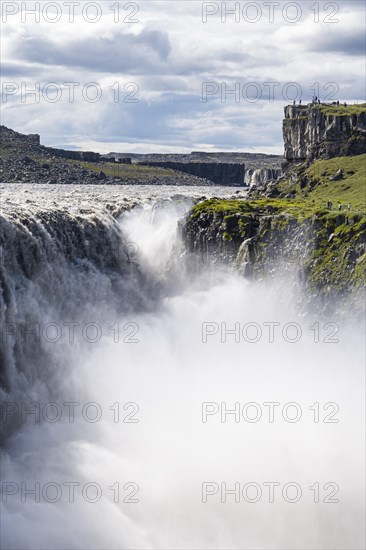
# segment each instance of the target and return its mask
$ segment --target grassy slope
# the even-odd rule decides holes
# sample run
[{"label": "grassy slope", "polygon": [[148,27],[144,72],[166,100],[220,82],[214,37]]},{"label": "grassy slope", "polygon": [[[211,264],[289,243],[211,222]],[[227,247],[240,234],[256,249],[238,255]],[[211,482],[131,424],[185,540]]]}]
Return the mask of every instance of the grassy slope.
[{"label": "grassy slope", "polygon": [[319,104],[321,105],[313,105],[312,108],[320,110],[324,115],[332,115],[336,116],[349,115],[358,115],[366,111],[366,104],[351,105],[347,105],[347,108],[343,105],[325,105]]},{"label": "grassy slope", "polygon": [[[353,210],[359,210],[366,213],[366,154],[353,157],[341,157],[328,160],[320,160],[315,162],[308,168],[306,172],[310,180],[317,183],[309,193],[310,197],[318,203],[330,200],[334,203],[339,202],[344,205],[350,203]],[[332,181],[328,178],[335,175],[339,169],[343,169],[344,179],[337,181]]]},{"label": "grassy slope", "polygon": [[[352,157],[339,157],[327,160],[318,160],[311,164],[309,168],[299,170],[299,178],[294,182],[289,179],[279,184],[279,189],[285,194],[295,191],[297,199],[302,199],[320,208],[326,208],[328,201],[333,201],[333,209],[340,203],[345,206],[351,203],[351,211],[357,211],[366,214],[366,154]],[[331,181],[330,177],[334,177],[339,169],[342,169],[344,176],[342,180],[336,181]],[[309,180],[303,189],[300,188],[299,179],[304,176]]]},{"label": "grassy slope", "polygon": [[[259,241],[265,254],[265,242],[270,234],[274,239],[279,238],[272,232],[281,231],[284,239],[289,239],[289,219],[296,220],[296,224],[306,224],[312,227],[312,251],[306,262],[309,284],[324,294],[338,291],[345,295],[351,290],[357,290],[366,284],[366,154],[355,157],[342,157],[329,160],[318,160],[308,168],[299,167],[299,177],[279,184],[283,193],[296,192],[294,198],[260,198],[248,201],[240,200],[211,199],[198,204],[193,210],[191,215],[194,220],[202,213],[219,213],[226,219],[238,214],[259,216],[263,214],[272,216],[272,229],[270,233],[259,234]],[[335,175],[340,167],[344,173],[344,180],[330,182],[329,177]],[[302,190],[298,180],[305,175],[309,181]],[[223,240],[231,240],[232,236],[226,229]],[[327,207],[328,200],[333,201],[333,210],[329,211]],[[338,203],[344,205],[342,211],[337,210]],[[345,207],[348,203],[352,204],[349,212]]]},{"label": "grassy slope", "polygon": [[150,179],[154,177],[160,177],[173,178],[177,176],[176,171],[159,167],[153,167],[134,164],[123,164],[104,162],[96,164],[88,162],[70,161],[81,165],[87,169],[98,173],[102,171],[108,176],[131,180],[139,180]]},{"label": "grassy slope", "polygon": [[[104,162],[98,163],[84,162],[61,158],[61,162],[66,162],[72,166],[80,166],[95,173],[102,171],[109,177],[116,177],[124,180],[139,181],[150,180],[155,177],[162,178],[166,178],[170,180],[177,177],[177,172],[173,170],[159,167],[136,165],[138,164],[127,165],[115,163]],[[0,157],[8,159],[14,157],[18,157],[19,153],[16,146],[2,146],[0,143]],[[50,157],[41,154],[37,155],[31,153],[26,155],[40,165],[46,162],[50,164],[54,161]],[[187,175],[182,173],[178,173],[180,177],[187,177]],[[20,156],[25,156],[26,152],[22,152]]]}]

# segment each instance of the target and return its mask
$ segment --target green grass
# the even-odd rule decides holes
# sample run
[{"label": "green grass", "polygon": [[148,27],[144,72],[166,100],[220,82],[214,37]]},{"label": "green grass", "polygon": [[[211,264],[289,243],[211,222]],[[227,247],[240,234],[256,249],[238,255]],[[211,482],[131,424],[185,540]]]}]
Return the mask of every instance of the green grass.
[{"label": "green grass", "polygon": [[333,227],[329,222],[319,229],[316,235],[316,247],[307,262],[309,270],[309,280],[312,287],[321,289],[326,294],[335,290],[345,295],[353,291],[362,290],[366,282],[366,255],[365,250],[366,238],[366,217],[354,216],[352,225],[342,223],[337,225],[337,219],[333,217]]},{"label": "green grass", "polygon": [[[56,158],[56,162],[61,161],[66,162],[73,166],[81,167],[98,174],[102,171],[108,176],[127,180],[138,181],[149,180],[155,177],[171,179],[177,177],[177,172],[173,170],[157,167],[144,166],[136,164],[124,164],[104,162],[95,163],[89,162],[85,162],[63,158]],[[0,149],[0,157],[5,158],[10,158],[19,156],[19,152],[15,147],[9,146],[10,147],[2,146]],[[51,163],[55,161],[46,156],[28,154],[26,155],[38,164]],[[22,158],[27,153],[21,153]]]},{"label": "green grass", "polygon": [[203,213],[211,214],[212,213],[219,213],[225,216],[228,216],[236,214],[246,214],[251,212],[252,208],[249,202],[244,200],[236,199],[221,199],[213,198],[201,202],[196,205],[193,209],[191,213],[191,217],[194,218],[199,217]]},{"label": "green grass", "polygon": [[326,208],[320,208],[312,203],[303,199],[280,199],[260,198],[255,200],[235,199],[214,199],[216,198],[203,201],[197,204],[193,209],[190,217],[195,218],[199,217],[202,213],[207,214],[219,213],[226,218],[237,214],[244,215],[253,214],[262,215],[281,214],[288,215],[299,220],[311,217],[315,214],[327,214]]},{"label": "green grass", "polygon": [[116,177],[121,179],[138,180],[149,179],[155,177],[160,177],[172,178],[177,177],[177,172],[172,170],[159,167],[144,166],[136,164],[124,164],[104,162],[100,163],[95,163],[75,161],[69,161],[72,163],[76,163],[87,169],[97,173],[103,171],[108,177]]},{"label": "green grass", "polygon": [[262,214],[270,213],[277,214],[287,214],[299,220],[306,218],[317,212],[317,206],[303,199],[275,199],[261,198],[251,202],[253,208],[254,208]]},{"label": "green grass", "polygon": [[[352,210],[359,210],[366,214],[366,154],[352,157],[342,157],[326,160],[319,160],[315,162],[306,170],[306,174],[315,184],[314,188],[309,192],[309,197],[317,203],[326,203],[330,199],[333,203],[333,207],[337,206],[338,202],[344,205],[351,204]],[[332,182],[329,178],[334,176],[340,168],[343,170],[344,176],[342,180]]]},{"label": "green grass", "polygon": [[[354,104],[345,106],[341,104],[340,105],[320,104],[314,104],[309,107],[307,105],[297,106],[294,108],[304,113],[306,113],[306,115],[299,116],[292,120],[308,119],[310,114],[310,109],[315,109],[319,111],[326,116],[332,115],[335,116],[344,116],[359,115],[362,113],[366,113],[366,103],[361,104]],[[290,118],[285,120],[291,120]]]},{"label": "green grass", "polygon": [[[287,194],[291,192],[295,192],[296,200],[303,200],[310,206],[317,208],[327,208],[327,202],[332,201],[334,210],[340,202],[344,208],[351,203],[351,212],[359,212],[366,213],[366,154],[363,155],[348,157],[341,157],[325,160],[318,160],[313,163],[306,169],[304,166],[299,168],[292,181],[290,179],[280,183],[278,187],[282,194]],[[336,182],[329,179],[335,175],[339,169],[343,170],[344,178]],[[307,183],[301,190],[299,181],[304,177],[307,178]]]},{"label": "green grass", "polygon": [[[211,199],[198,203],[191,212],[192,223],[201,215],[208,215],[215,224],[215,214],[218,214],[217,227],[224,241],[240,242],[249,235],[253,235],[253,228],[257,227],[257,256],[255,270],[266,269],[266,256],[270,256],[286,242],[290,249],[294,232],[303,231],[309,246],[309,254],[304,267],[310,288],[324,296],[335,292],[345,296],[362,289],[366,282],[366,154],[354,157],[344,157],[317,161],[308,167],[304,165],[296,168],[291,181],[283,182],[279,185],[283,194],[296,191],[294,198],[260,198],[247,200],[243,199]],[[337,181],[329,180],[341,168],[344,173],[344,179]],[[299,182],[300,178],[307,178],[307,184],[301,190]],[[327,209],[327,203],[330,199],[333,203],[333,210]],[[338,203],[344,205],[341,211],[337,210]],[[346,207],[349,202],[352,206],[350,212]]]},{"label": "green grass", "polygon": [[360,104],[347,105],[347,108],[343,105],[321,105],[323,104],[317,105],[313,105],[312,108],[319,110],[325,115],[344,116],[354,115],[358,115],[366,111],[366,103]]}]

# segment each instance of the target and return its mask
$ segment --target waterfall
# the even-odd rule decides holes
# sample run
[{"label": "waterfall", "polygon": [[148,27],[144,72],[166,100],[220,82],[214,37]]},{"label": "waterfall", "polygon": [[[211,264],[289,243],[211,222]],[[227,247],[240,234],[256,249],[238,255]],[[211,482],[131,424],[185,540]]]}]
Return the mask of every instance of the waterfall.
[{"label": "waterfall", "polygon": [[244,179],[245,185],[252,186],[261,186],[270,180],[277,180],[282,174],[282,170],[279,168],[262,168],[258,169],[246,169]]},{"label": "waterfall", "polygon": [[3,446],[2,457],[1,545],[8,549],[115,549],[320,548],[363,548],[363,351],[359,345],[362,328],[346,318],[318,318],[316,311],[300,312],[285,273],[269,281],[249,281],[226,267],[202,265],[200,274],[191,265],[176,225],[193,203],[192,195],[175,196],[142,198],[135,208],[115,211],[91,203],[82,210],[47,208],[33,213],[17,209],[4,212],[0,219],[2,364],[1,374]]},{"label": "waterfall", "polygon": [[93,212],[76,215],[63,211],[45,212],[34,215],[22,213],[0,218],[1,270],[0,317],[1,325],[1,351],[2,367],[0,373],[2,397],[19,400],[42,393],[49,398],[56,396],[62,374],[68,361],[69,348],[66,344],[76,329],[71,323],[77,323],[79,329],[93,323],[104,324],[106,320],[99,305],[105,303],[116,312],[128,309],[133,302],[135,308],[147,303],[151,297],[144,296],[144,285],[133,258],[136,246],[125,239],[118,223],[107,211],[102,214]]}]

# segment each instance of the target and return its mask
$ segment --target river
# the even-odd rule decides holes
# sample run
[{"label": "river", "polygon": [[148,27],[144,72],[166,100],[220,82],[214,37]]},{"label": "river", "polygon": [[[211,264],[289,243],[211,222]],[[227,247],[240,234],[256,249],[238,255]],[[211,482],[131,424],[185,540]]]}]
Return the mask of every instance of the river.
[{"label": "river", "polygon": [[213,265],[189,255],[176,227],[199,197],[238,197],[237,188],[189,188],[129,186],[45,186],[13,184],[1,188],[0,235],[2,247],[0,317],[1,327],[2,473],[1,544],[5,549],[319,549],[364,548],[364,371],[363,328],[355,323],[351,312],[337,319],[299,307],[298,288],[290,273],[256,281],[245,279],[227,266]]}]

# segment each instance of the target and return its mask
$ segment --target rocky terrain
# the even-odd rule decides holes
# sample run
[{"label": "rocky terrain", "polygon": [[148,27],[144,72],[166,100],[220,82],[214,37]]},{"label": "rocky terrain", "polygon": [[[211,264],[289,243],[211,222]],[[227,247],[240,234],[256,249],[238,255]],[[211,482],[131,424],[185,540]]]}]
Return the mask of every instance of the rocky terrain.
[{"label": "rocky terrain", "polygon": [[69,151],[42,146],[39,135],[24,135],[2,126],[0,126],[0,183],[11,182],[62,184],[121,184],[130,185],[134,184],[155,185],[213,185],[208,180],[166,169],[140,166],[115,164],[103,158],[98,153]]},{"label": "rocky terrain", "polygon": [[285,152],[285,159],[290,162],[311,161],[320,158],[331,158],[339,156],[351,156],[365,153],[366,145],[366,105],[355,105],[349,107],[311,104],[307,106],[286,106],[285,111],[285,118],[283,122],[283,132]]},{"label": "rocky terrain", "polygon": [[283,161],[283,156],[258,153],[234,152],[208,152],[194,151],[189,154],[144,154],[122,153],[112,152],[104,156],[117,158],[131,157],[134,162],[143,163],[161,162],[184,163],[193,163],[197,162],[208,163],[221,163],[244,164],[246,169],[256,170],[262,168],[281,168]]},{"label": "rocky terrain", "polygon": [[217,163],[211,162],[172,162],[151,161],[140,163],[141,165],[148,166],[166,168],[196,176],[210,181],[216,185],[220,185],[243,186],[245,177],[245,164],[225,163],[221,162]]},{"label": "rocky terrain", "polygon": [[[117,153],[103,155],[90,151],[73,151],[42,146],[38,134],[25,135],[0,125],[0,182],[28,182],[59,184],[111,184],[182,185],[226,185],[241,186],[262,185],[271,180],[277,180],[282,174],[283,157],[272,155],[245,153],[207,153],[196,151],[188,155],[168,154],[150,154],[146,155]],[[127,159],[128,163],[120,162]]]},{"label": "rocky terrain", "polygon": [[109,153],[108,157],[117,159],[129,156],[137,163],[141,165],[154,166],[169,168],[207,179],[217,185],[235,185],[244,186],[261,185],[271,180],[277,180],[282,174],[282,165],[284,160],[282,156],[246,153],[239,153],[235,152],[229,153],[222,152],[212,153],[201,152],[197,151],[189,154],[165,154],[127,155],[115,153]]},{"label": "rocky terrain", "polygon": [[[237,195],[226,198],[195,199],[196,205],[180,224],[180,230],[188,251],[196,257],[199,265],[201,261],[233,265],[247,277],[266,277],[283,268],[295,271],[310,295],[330,303],[329,297],[336,295],[346,298],[360,294],[366,282],[366,142],[364,138],[365,108],[359,105],[347,107],[310,105],[306,107],[285,107],[284,140],[287,162],[284,166],[284,173],[277,179],[265,180],[274,175],[270,166],[251,170],[250,178],[257,172],[259,185],[248,191],[246,198]],[[121,164],[104,159],[92,160],[91,156],[70,159],[63,156],[66,152],[40,146],[38,135],[25,136],[1,127],[1,182],[28,182],[66,184],[72,183],[105,184],[129,183],[191,185],[207,185],[209,181],[158,166],[145,166],[134,159],[132,164]],[[260,181],[258,170],[267,170],[264,181]]]},{"label": "rocky terrain", "polygon": [[329,212],[324,208],[312,206],[306,202],[264,199],[249,201],[212,199],[198,204],[192,211],[189,217],[181,225],[181,231],[189,252],[195,254],[199,263],[221,263],[234,266],[246,277],[264,278],[285,271],[296,272],[309,291],[308,294],[326,301],[328,296],[333,296],[335,292],[343,297],[354,292],[362,292],[366,281],[366,215],[360,211]]},{"label": "rocky terrain", "polygon": [[[325,303],[328,307],[335,296],[348,300],[350,295],[362,297],[366,279],[366,143],[362,137],[366,111],[355,114],[351,106],[348,113],[342,115],[322,114],[318,109],[313,123],[313,108],[309,106],[306,111],[310,117],[288,117],[296,112],[292,106],[285,109],[284,133],[287,158],[289,162],[285,174],[277,181],[268,182],[263,191],[251,189],[246,200],[210,199],[197,204],[181,224],[181,231],[189,251],[195,254],[198,262],[222,263],[232,265],[248,277],[267,277],[284,269],[295,273],[302,286],[308,289],[308,295]],[[363,300],[358,300],[358,305],[363,304]]]},{"label": "rocky terrain", "polygon": [[[136,154],[114,153],[103,155],[93,152],[74,151],[41,146],[39,134],[24,135],[0,125],[0,182],[28,182],[59,184],[119,184],[176,185],[224,185],[243,186],[262,185],[279,178],[282,174],[283,157],[272,155],[244,153],[215,153],[193,152],[189,155],[169,154],[150,154],[144,155]],[[127,159],[128,163],[120,162]]]}]

